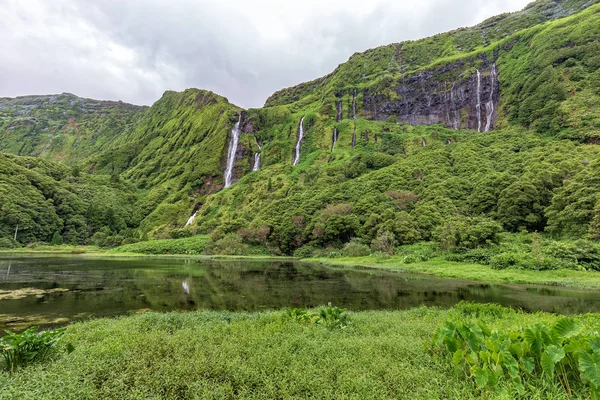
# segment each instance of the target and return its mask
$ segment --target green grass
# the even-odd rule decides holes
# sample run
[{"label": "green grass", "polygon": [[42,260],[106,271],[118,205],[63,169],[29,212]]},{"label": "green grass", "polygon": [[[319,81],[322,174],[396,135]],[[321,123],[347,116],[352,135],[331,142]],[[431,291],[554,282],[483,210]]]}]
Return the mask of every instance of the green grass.
[{"label": "green grass", "polygon": [[[526,314],[497,307],[472,306],[446,310],[421,308],[405,311],[381,311],[349,313],[351,325],[344,329],[330,329],[317,325],[306,325],[285,317],[284,311],[257,313],[229,313],[205,311],[184,313],[149,313],[115,319],[103,319],[69,325],[63,341],[74,346],[74,352],[57,354],[54,361],[29,367],[15,374],[0,373],[0,399],[122,399],[245,398],[262,399],[285,398],[330,398],[363,399],[482,398],[481,394],[472,383],[454,375],[445,359],[440,359],[425,348],[435,330],[449,318],[464,319],[475,316],[498,329],[515,329],[540,322],[553,323],[558,317],[548,314]],[[557,391],[551,388],[532,388],[526,398],[560,398]]]},{"label": "green grass", "polygon": [[352,266],[360,266],[388,270],[429,274],[446,278],[454,278],[492,283],[529,284],[572,287],[586,289],[600,289],[600,273],[588,271],[579,271],[564,269],[541,271],[518,269],[510,269],[497,270],[485,265],[470,263],[452,262],[437,258],[423,262],[411,263],[407,264],[402,262],[403,256],[385,258],[367,257],[348,257],[331,259],[327,258],[316,258],[303,260],[311,262],[318,262],[329,265]]}]

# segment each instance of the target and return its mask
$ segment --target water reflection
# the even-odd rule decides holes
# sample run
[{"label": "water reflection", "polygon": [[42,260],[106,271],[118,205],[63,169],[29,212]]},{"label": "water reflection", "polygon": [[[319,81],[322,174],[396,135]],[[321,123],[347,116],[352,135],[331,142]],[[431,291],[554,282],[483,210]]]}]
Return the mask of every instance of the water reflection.
[{"label": "water reflection", "polygon": [[[442,279],[419,275],[370,270],[334,269],[318,265],[276,261],[211,261],[191,259],[95,259],[72,256],[3,258],[0,255],[0,270],[7,268],[6,278],[0,281],[0,293],[11,294],[0,298],[0,328],[23,328],[33,324],[56,324],[75,319],[126,314],[143,310],[188,310],[201,309],[250,311],[288,307],[313,307],[331,302],[336,305],[354,310],[379,309],[404,309],[423,305],[450,307],[460,301],[491,302],[531,310],[542,310],[567,314],[600,310],[600,293],[593,291],[510,285],[492,285],[456,280]],[[18,290],[23,296],[12,296]]]}]

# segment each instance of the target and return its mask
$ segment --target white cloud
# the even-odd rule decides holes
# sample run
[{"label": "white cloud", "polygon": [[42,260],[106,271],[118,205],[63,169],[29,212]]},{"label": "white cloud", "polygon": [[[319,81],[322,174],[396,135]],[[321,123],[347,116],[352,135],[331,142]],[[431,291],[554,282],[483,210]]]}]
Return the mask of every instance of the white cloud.
[{"label": "white cloud", "polygon": [[105,99],[118,99],[138,104],[151,104],[166,90],[181,90],[187,87],[198,87],[212,90],[245,107],[259,107],[270,94],[276,90],[324,75],[346,60],[352,53],[385,44],[423,37],[463,26],[470,26],[499,13],[521,9],[528,0],[494,0],[483,2],[472,0],[423,0],[419,2],[377,0],[305,0],[298,2],[275,0],[94,0],[0,0],[0,55],[0,96],[70,92],[81,96]]}]

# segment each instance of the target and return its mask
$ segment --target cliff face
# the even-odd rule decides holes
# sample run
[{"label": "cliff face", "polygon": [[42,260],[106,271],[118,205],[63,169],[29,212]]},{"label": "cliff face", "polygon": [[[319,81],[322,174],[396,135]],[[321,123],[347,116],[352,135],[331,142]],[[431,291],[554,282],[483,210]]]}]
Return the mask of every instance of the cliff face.
[{"label": "cliff face", "polygon": [[471,129],[483,132],[493,129],[497,118],[498,103],[500,98],[500,86],[496,65],[484,58],[481,70],[471,68],[463,61],[447,64],[440,68],[426,70],[398,80],[382,93],[378,93],[376,89],[363,89],[363,116],[375,120],[385,120],[393,116],[398,122],[403,122],[413,125],[429,125],[443,123],[446,127],[456,129]]}]

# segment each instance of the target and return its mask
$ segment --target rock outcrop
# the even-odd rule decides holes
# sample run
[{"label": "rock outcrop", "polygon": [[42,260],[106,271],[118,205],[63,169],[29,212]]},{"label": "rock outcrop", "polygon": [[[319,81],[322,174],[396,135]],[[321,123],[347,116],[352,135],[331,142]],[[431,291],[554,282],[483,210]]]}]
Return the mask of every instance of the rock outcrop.
[{"label": "rock outcrop", "polygon": [[446,127],[456,129],[472,129],[482,131],[491,130],[495,125],[500,95],[500,87],[497,70],[494,63],[484,59],[480,71],[462,61],[451,63],[438,68],[425,70],[391,83],[388,89],[382,88],[384,90],[368,89],[363,90],[363,116],[376,120],[385,120],[394,116],[398,122],[405,122],[412,125],[429,125],[443,123]]}]

